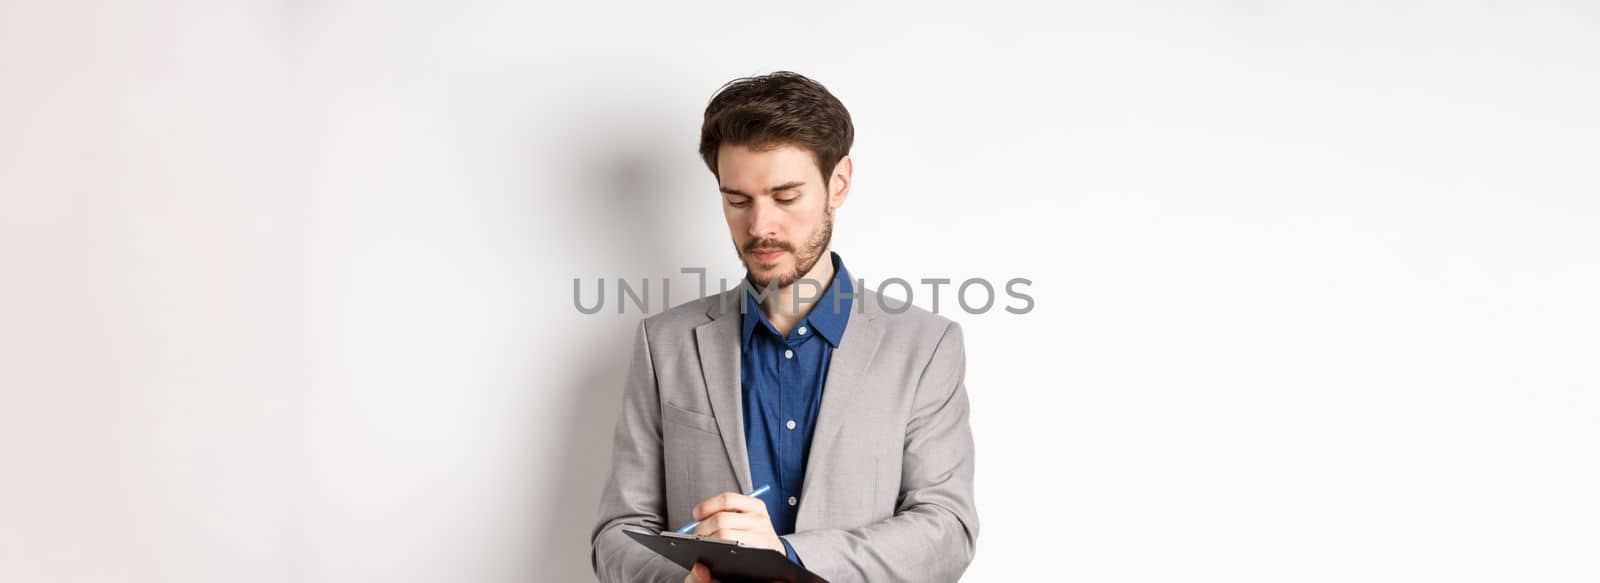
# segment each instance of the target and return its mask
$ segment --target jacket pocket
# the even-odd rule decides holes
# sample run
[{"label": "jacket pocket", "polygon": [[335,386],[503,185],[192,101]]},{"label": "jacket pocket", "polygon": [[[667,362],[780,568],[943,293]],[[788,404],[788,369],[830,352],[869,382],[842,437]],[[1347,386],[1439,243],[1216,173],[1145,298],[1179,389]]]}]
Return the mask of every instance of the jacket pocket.
[{"label": "jacket pocket", "polygon": [[714,416],[684,409],[670,403],[664,403],[663,418],[666,422],[716,435],[720,435]]}]

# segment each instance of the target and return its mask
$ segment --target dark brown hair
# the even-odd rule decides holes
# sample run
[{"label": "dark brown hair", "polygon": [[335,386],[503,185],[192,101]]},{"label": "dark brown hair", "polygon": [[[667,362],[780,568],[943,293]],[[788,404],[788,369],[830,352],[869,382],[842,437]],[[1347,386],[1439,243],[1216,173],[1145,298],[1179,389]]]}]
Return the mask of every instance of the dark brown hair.
[{"label": "dark brown hair", "polygon": [[762,149],[784,145],[790,145],[810,150],[826,184],[839,160],[848,154],[853,141],[853,126],[849,113],[840,101],[818,82],[787,70],[766,75],[736,79],[724,85],[711,100],[705,111],[699,150],[701,156],[713,175],[719,177],[717,162],[719,148],[724,143]]}]

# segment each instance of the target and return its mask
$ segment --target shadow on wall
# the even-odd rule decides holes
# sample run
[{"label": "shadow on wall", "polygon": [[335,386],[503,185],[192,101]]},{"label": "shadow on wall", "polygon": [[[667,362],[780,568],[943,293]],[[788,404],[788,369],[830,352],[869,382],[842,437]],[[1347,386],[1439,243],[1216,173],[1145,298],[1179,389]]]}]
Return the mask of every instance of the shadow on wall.
[{"label": "shadow on wall", "polygon": [[[596,270],[583,277],[608,277],[606,309],[585,317],[589,333],[574,338],[587,343],[580,361],[565,363],[560,369],[568,374],[551,380],[560,384],[564,405],[559,443],[547,445],[557,463],[534,469],[551,496],[532,505],[543,514],[528,523],[543,530],[529,538],[542,541],[529,571],[551,581],[594,581],[590,558],[590,535],[598,516],[599,499],[609,467],[613,434],[625,372],[631,356],[635,327],[642,315],[631,304],[626,315],[616,315],[615,276],[634,278],[674,274],[689,242],[673,217],[685,208],[683,177],[670,171],[692,153],[693,142],[660,126],[636,110],[621,116],[607,116],[597,112],[572,120],[571,131],[557,133],[557,139],[587,147],[575,172],[590,178],[589,198],[571,218],[577,231],[596,235],[562,253],[575,253]],[[690,300],[694,294],[674,291],[673,303]],[[650,297],[652,314],[661,310],[660,297]],[[592,283],[584,287],[585,296],[594,293]]]}]

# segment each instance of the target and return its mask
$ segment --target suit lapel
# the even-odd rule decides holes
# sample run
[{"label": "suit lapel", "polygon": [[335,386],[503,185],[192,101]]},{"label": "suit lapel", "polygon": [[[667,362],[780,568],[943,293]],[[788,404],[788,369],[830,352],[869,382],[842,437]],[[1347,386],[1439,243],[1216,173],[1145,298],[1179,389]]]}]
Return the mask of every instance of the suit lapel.
[{"label": "suit lapel", "polygon": [[[834,470],[832,466],[832,452],[841,445],[845,423],[854,404],[864,389],[863,381],[878,347],[882,333],[877,323],[872,320],[872,313],[852,312],[841,343],[833,352],[824,386],[821,403],[806,464],[805,476],[801,494],[802,499],[810,500],[813,486]],[[817,523],[825,509],[820,504],[801,504],[796,524],[798,529]],[[854,302],[866,301],[865,297],[855,297]]]},{"label": "suit lapel", "polygon": [[713,319],[695,328],[698,354],[714,417],[741,492],[747,492],[752,489],[742,412],[742,392],[740,376],[741,336],[739,304],[732,300],[742,300],[737,294],[744,288],[739,288],[712,302],[706,314]]}]

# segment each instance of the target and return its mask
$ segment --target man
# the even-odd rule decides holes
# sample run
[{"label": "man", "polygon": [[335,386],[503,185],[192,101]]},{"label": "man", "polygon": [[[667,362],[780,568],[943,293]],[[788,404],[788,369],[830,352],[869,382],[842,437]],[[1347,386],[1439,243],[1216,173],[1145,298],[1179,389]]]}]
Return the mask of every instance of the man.
[{"label": "man", "polygon": [[[851,186],[853,128],[848,112],[823,86],[799,74],[780,72],[731,82],[719,91],[705,111],[699,152],[718,183],[725,217],[749,285],[681,305],[643,320],[638,328],[614,439],[611,466],[592,539],[592,564],[601,581],[711,581],[704,564],[687,571],[625,536],[625,526],[660,531],[699,521],[694,532],[780,553],[830,581],[956,581],[974,556],[978,525],[973,496],[974,453],[964,381],[964,349],[960,327],[944,318],[858,288],[830,246],[835,212],[845,202]],[[743,495],[763,485],[771,488],[759,498]]]}]

